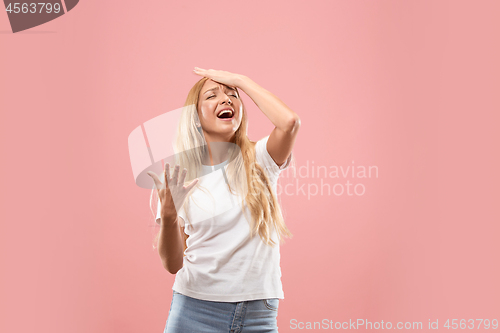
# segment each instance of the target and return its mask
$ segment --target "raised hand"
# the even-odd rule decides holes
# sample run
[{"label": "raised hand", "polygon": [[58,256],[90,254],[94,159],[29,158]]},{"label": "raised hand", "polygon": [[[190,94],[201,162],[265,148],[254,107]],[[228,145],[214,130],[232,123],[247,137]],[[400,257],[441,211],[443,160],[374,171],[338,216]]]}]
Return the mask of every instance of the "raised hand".
[{"label": "raised hand", "polygon": [[194,72],[195,74],[206,77],[210,79],[219,83],[224,84],[231,87],[238,87],[239,84],[242,77],[242,75],[229,72],[220,70],[209,69],[207,70],[195,67]]},{"label": "raised hand", "polygon": [[199,179],[197,178],[192,181],[188,186],[183,186],[187,172],[187,169],[183,169],[179,180],[179,172],[180,166],[176,164],[172,177],[170,177],[170,168],[169,163],[166,163],[163,174],[164,182],[162,183],[157,175],[153,172],[150,171],[146,173],[153,178],[161,205],[161,219],[167,221],[174,221],[177,217],[177,212],[182,206],[187,196],[193,187],[198,183]]}]

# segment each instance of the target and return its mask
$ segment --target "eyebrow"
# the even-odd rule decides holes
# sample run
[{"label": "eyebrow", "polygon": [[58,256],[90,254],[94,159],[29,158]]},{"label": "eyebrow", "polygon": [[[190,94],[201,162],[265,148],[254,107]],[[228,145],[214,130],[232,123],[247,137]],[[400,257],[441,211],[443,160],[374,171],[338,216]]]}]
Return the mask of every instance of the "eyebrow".
[{"label": "eyebrow", "polygon": [[[207,93],[208,92],[219,89],[219,87],[216,87],[212,88],[204,92],[203,95]],[[235,91],[237,90],[235,89],[227,86],[223,86],[226,88],[224,89],[229,89]]]}]

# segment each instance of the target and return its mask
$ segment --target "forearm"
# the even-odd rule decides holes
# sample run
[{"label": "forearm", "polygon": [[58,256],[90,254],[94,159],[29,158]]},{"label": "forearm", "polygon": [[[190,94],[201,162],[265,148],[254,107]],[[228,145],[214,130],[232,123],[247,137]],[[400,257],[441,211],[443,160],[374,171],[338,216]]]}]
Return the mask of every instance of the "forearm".
[{"label": "forearm", "polygon": [[242,75],[239,78],[238,88],[244,91],[254,102],[258,107],[270,120],[276,127],[284,131],[288,131],[292,130],[299,119],[298,115],[289,108],[276,96],[256,83],[246,76]]},{"label": "forearm", "polygon": [[182,268],[183,264],[183,256],[184,242],[181,235],[178,218],[162,218],[161,222],[159,239],[158,244],[158,251],[164,267],[166,270],[172,274],[176,274],[178,270]]}]

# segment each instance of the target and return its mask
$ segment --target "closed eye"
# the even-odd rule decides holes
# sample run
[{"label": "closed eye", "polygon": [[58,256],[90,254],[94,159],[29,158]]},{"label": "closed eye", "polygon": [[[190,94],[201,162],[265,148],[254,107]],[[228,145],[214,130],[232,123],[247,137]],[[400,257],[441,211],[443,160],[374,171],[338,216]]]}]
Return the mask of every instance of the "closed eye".
[{"label": "closed eye", "polygon": [[[213,97],[215,97],[215,95],[213,95],[206,98],[209,99]],[[236,95],[231,95],[229,96],[233,96],[237,98],[239,97]]]}]

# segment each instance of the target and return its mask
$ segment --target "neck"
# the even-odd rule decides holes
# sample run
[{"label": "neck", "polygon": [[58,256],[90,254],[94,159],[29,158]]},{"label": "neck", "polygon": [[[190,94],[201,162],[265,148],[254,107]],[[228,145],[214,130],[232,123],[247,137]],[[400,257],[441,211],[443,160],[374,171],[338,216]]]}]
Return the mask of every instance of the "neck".
[{"label": "neck", "polygon": [[217,138],[212,138],[205,133],[205,139],[207,143],[208,153],[203,160],[203,165],[216,165],[221,163],[227,160],[229,148],[232,143],[231,143],[229,138],[223,138],[219,137]]}]

